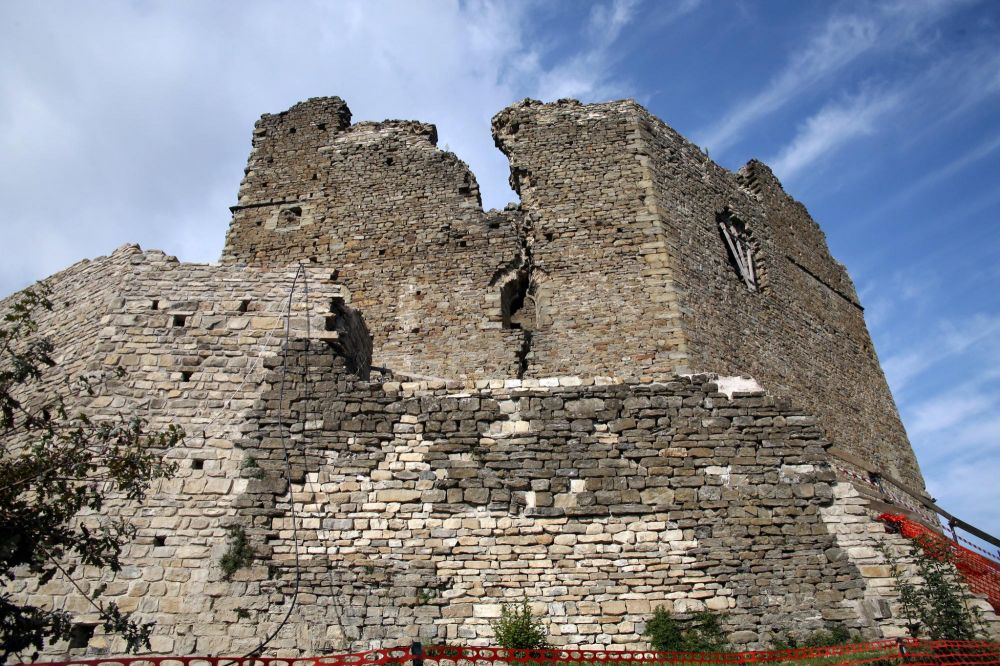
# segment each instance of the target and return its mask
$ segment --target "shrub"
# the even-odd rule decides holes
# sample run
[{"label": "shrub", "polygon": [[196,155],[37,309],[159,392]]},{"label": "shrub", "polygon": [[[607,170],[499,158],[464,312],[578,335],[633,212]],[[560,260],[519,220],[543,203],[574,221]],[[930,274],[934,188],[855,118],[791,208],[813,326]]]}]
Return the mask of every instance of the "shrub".
[{"label": "shrub", "polygon": [[527,600],[523,600],[519,606],[503,604],[500,617],[490,624],[495,636],[496,643],[501,647],[509,649],[533,649],[549,647],[545,628],[540,619],[533,616],[529,607]]},{"label": "shrub", "polygon": [[860,636],[851,633],[848,628],[841,624],[827,624],[825,629],[817,630],[809,634],[800,641],[791,635],[786,635],[784,640],[775,640],[774,649],[783,650],[801,648],[816,648],[829,647],[848,644],[861,641]]},{"label": "shrub", "polygon": [[728,641],[720,625],[723,616],[705,611],[694,614],[690,619],[681,620],[669,614],[662,605],[655,609],[653,617],[648,621],[644,633],[649,639],[653,649],[659,651],[712,652],[726,651],[729,647]]},{"label": "shrub", "polygon": [[887,560],[899,593],[903,612],[908,621],[908,629],[913,637],[926,637],[932,640],[974,640],[984,635],[983,621],[978,608],[969,606],[949,549],[930,546],[932,552],[927,552],[922,544],[914,544],[913,552],[917,573],[917,577],[905,576],[896,557],[883,548],[882,553]]}]

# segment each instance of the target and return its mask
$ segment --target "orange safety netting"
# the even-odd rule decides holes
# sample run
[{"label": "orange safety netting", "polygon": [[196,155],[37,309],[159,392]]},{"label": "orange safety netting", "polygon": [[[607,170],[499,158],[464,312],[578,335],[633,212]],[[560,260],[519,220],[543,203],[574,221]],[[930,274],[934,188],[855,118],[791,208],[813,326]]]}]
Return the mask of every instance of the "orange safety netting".
[{"label": "orange safety netting", "polygon": [[486,647],[428,646],[422,650],[405,647],[311,658],[145,656],[52,662],[46,666],[365,666],[369,665],[430,666],[500,666],[508,664],[523,664],[535,666],[668,666],[672,665],[795,664],[822,666],[875,664],[879,666],[955,664],[1000,664],[1000,643],[969,641],[927,641],[915,639],[896,639],[821,648],[714,653],[598,650],[594,649],[532,649],[520,650]]},{"label": "orange safety netting", "polygon": [[523,664],[533,666],[665,666],[675,665],[804,664],[819,666],[877,664],[881,666],[900,664],[1000,664],[1000,644],[968,641],[923,641],[915,639],[899,639],[830,647],[738,652],[678,652],[547,649],[515,650],[499,648],[432,646],[426,648],[425,658],[436,666],[501,666],[505,664]]},{"label": "orange safety netting", "polygon": [[934,557],[946,557],[952,561],[972,591],[985,596],[996,611],[1000,613],[1000,564],[969,549],[901,515],[884,513],[878,519],[896,526],[901,534],[917,542],[926,553]]}]

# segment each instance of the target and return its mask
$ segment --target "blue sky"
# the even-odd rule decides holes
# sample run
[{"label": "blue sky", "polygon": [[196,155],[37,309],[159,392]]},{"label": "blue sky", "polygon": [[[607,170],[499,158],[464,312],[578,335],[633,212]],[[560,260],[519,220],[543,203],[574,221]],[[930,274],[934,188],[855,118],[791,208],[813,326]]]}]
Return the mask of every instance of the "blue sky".
[{"label": "blue sky", "polygon": [[311,96],[341,95],[357,119],[412,118],[437,123],[441,142],[471,164],[489,208],[516,198],[506,185],[507,161],[492,145],[488,119],[517,98],[636,99],[731,170],[755,156],[772,165],[790,193],[806,204],[855,280],[875,343],[931,491],[945,508],[1000,535],[1000,104],[1000,2],[988,0],[902,0],[895,2],[743,2],[735,0],[560,2],[157,2],[31,2],[0,3],[0,200],[4,201],[0,293],[8,293],[84,258],[101,255],[128,241],[164,250],[186,261],[213,261],[219,256],[256,118]]}]

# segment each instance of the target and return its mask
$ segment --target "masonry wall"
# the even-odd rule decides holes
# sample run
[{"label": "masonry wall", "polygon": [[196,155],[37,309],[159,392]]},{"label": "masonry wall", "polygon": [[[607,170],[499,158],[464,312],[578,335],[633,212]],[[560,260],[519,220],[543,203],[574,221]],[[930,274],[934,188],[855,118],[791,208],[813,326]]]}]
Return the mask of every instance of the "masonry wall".
[{"label": "masonry wall", "polygon": [[[521,206],[483,213],[474,177],[454,155],[437,150],[434,126],[416,122],[350,123],[350,112],[339,98],[320,98],[261,119],[220,266],[193,265],[131,245],[53,276],[55,311],[41,316],[42,331],[55,341],[59,363],[36,390],[47,393],[82,371],[98,378],[99,393],[73,404],[98,419],[136,413],[156,428],[180,424],[188,438],[165,456],[180,465],[175,477],[158,483],[142,507],[113,499],[108,510],[131,518],[140,531],[108,593],[122,609],[157,621],[154,653],[244,654],[273,633],[266,654],[304,655],[398,644],[411,638],[487,644],[501,603],[528,597],[558,645],[644,647],[643,625],[658,604],[681,614],[705,608],[726,611],[725,628],[736,645],[762,647],[787,631],[803,633],[837,620],[873,638],[903,631],[879,543],[906,548],[872,519],[868,500],[834,474],[825,451],[833,443],[918,486],[920,478],[845,270],[830,257],[821,231],[759,162],[732,175],[634,103],[518,102],[493,119],[496,143],[509,156]],[[715,216],[725,209],[746,223],[762,275],[758,292],[749,291],[729,262]],[[97,620],[68,582],[18,579],[11,590],[20,598],[69,610],[83,623]],[[233,528],[245,529],[256,555],[253,563],[226,580],[218,564]],[[728,394],[704,372],[755,376],[765,391]],[[121,652],[121,644],[98,633],[76,656]],[[449,378],[402,383],[383,379],[391,373]],[[85,588],[103,574],[84,570]],[[283,326],[291,295],[288,344]]]},{"label": "masonry wall", "polygon": [[648,152],[637,130],[639,108],[630,102],[587,106],[571,100],[547,105],[527,99],[500,112],[493,120],[494,140],[511,162],[511,186],[519,193],[528,222],[527,232],[535,313],[526,376],[535,377],[571,373],[628,377],[688,371],[687,356],[671,269],[665,255],[648,174]]},{"label": "masonry wall", "polygon": [[224,264],[281,267],[296,261],[323,268],[350,291],[354,304],[364,311],[375,342],[374,364],[399,371],[453,378],[518,375],[523,332],[505,327],[501,304],[501,283],[524,261],[516,211],[482,211],[476,177],[453,153],[438,150],[436,128],[431,124],[408,121],[350,123],[350,112],[340,98],[317,98],[298,104],[284,113],[263,116],[254,129],[253,147],[223,253]]},{"label": "masonry wall", "polygon": [[[826,431],[839,445],[918,488],[923,482],[865,326],[862,309],[846,270],[829,255],[824,235],[802,206],[786,195],[768,168],[756,161],[735,175],[716,165],[703,152],[632,101],[584,106],[570,100],[545,105],[527,99],[504,110],[494,120],[494,136],[511,159],[513,183],[517,184],[531,227],[531,255],[546,291],[546,303],[537,309],[546,323],[533,332],[530,375],[572,366],[581,372],[631,377],[672,371],[751,375],[774,394],[791,396],[819,416]],[[725,210],[737,216],[748,227],[761,284],[751,292],[732,264],[716,218]]]},{"label": "masonry wall", "polygon": [[[342,291],[309,271],[311,301],[306,304],[301,272],[181,264],[163,254],[129,247],[87,265],[89,280],[76,267],[54,282],[85,290],[112,265],[122,271],[122,282],[78,320],[56,313],[47,321],[50,335],[66,339],[78,325],[96,330],[96,343],[77,360],[96,371],[123,368],[126,376],[100,384],[98,395],[77,405],[97,419],[137,412],[155,428],[177,423],[188,432],[183,445],[164,453],[180,466],[174,477],[157,483],[142,506],[111,498],[108,515],[127,515],[139,529],[119,576],[83,569],[78,583],[86,589],[104,579],[110,599],[142,620],[156,620],[153,652],[181,654],[244,654],[272,635],[266,654],[306,655],[398,644],[412,638],[489,644],[500,604],[527,598],[545,619],[555,645],[645,647],[642,630],[656,605],[683,614],[707,608],[726,612],[725,629],[737,646],[765,646],[786,631],[803,633],[834,620],[872,637],[902,633],[888,570],[875,547],[881,542],[906,548],[872,519],[863,499],[836,479],[823,454],[828,443],[813,416],[765,392],[726,395],[710,377],[673,377],[657,383],[633,384],[574,377],[443,382],[367,382],[350,369],[371,354],[364,322],[345,303],[329,311],[318,304],[337,303]],[[10,589],[18,598],[71,611],[79,623],[98,621],[68,581],[19,578]],[[226,580],[219,562],[236,527],[246,530],[255,560]],[[51,647],[46,657],[118,654],[122,643],[98,630],[87,648]],[[284,314],[292,293],[291,341],[284,345]]]}]

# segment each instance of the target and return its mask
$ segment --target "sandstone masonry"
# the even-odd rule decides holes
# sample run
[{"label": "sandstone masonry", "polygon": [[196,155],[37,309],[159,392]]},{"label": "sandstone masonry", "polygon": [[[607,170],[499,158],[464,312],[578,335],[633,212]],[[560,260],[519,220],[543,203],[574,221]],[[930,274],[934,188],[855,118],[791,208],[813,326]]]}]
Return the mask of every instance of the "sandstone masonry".
[{"label": "sandstone masonry", "polygon": [[[155,621],[154,653],[243,654],[274,633],[267,654],[306,655],[398,644],[411,638],[489,644],[501,603],[527,598],[546,620],[555,645],[645,647],[641,632],[656,605],[680,612],[725,610],[725,627],[735,645],[761,647],[788,631],[801,633],[835,620],[874,638],[905,631],[880,544],[907,553],[908,544],[872,518],[880,500],[832,466],[831,446],[921,491],[922,480],[865,327],[862,310],[846,270],[830,257],[821,230],[759,161],[731,174],[632,101],[599,104],[519,102],[493,118],[494,138],[511,162],[511,180],[522,204],[483,212],[474,175],[455,155],[437,149],[434,126],[410,121],[353,124],[341,99],[319,97],[260,120],[220,266],[196,265],[131,245],[50,277],[56,309],[41,321],[62,357],[37,391],[50,391],[81,372],[106,377],[97,396],[79,396],[74,406],[94,416],[137,412],[155,428],[177,423],[188,433],[182,446],[163,453],[180,464],[177,476],[157,484],[141,507],[115,498],[109,511],[132,518],[140,532],[107,592],[123,609]],[[17,597],[69,610],[91,623],[90,609],[67,582],[22,579],[11,590]],[[246,531],[256,558],[227,581],[218,565],[232,527]],[[123,646],[98,630],[86,648],[53,647],[50,656],[119,653]],[[85,570],[84,587],[107,574]]]}]

